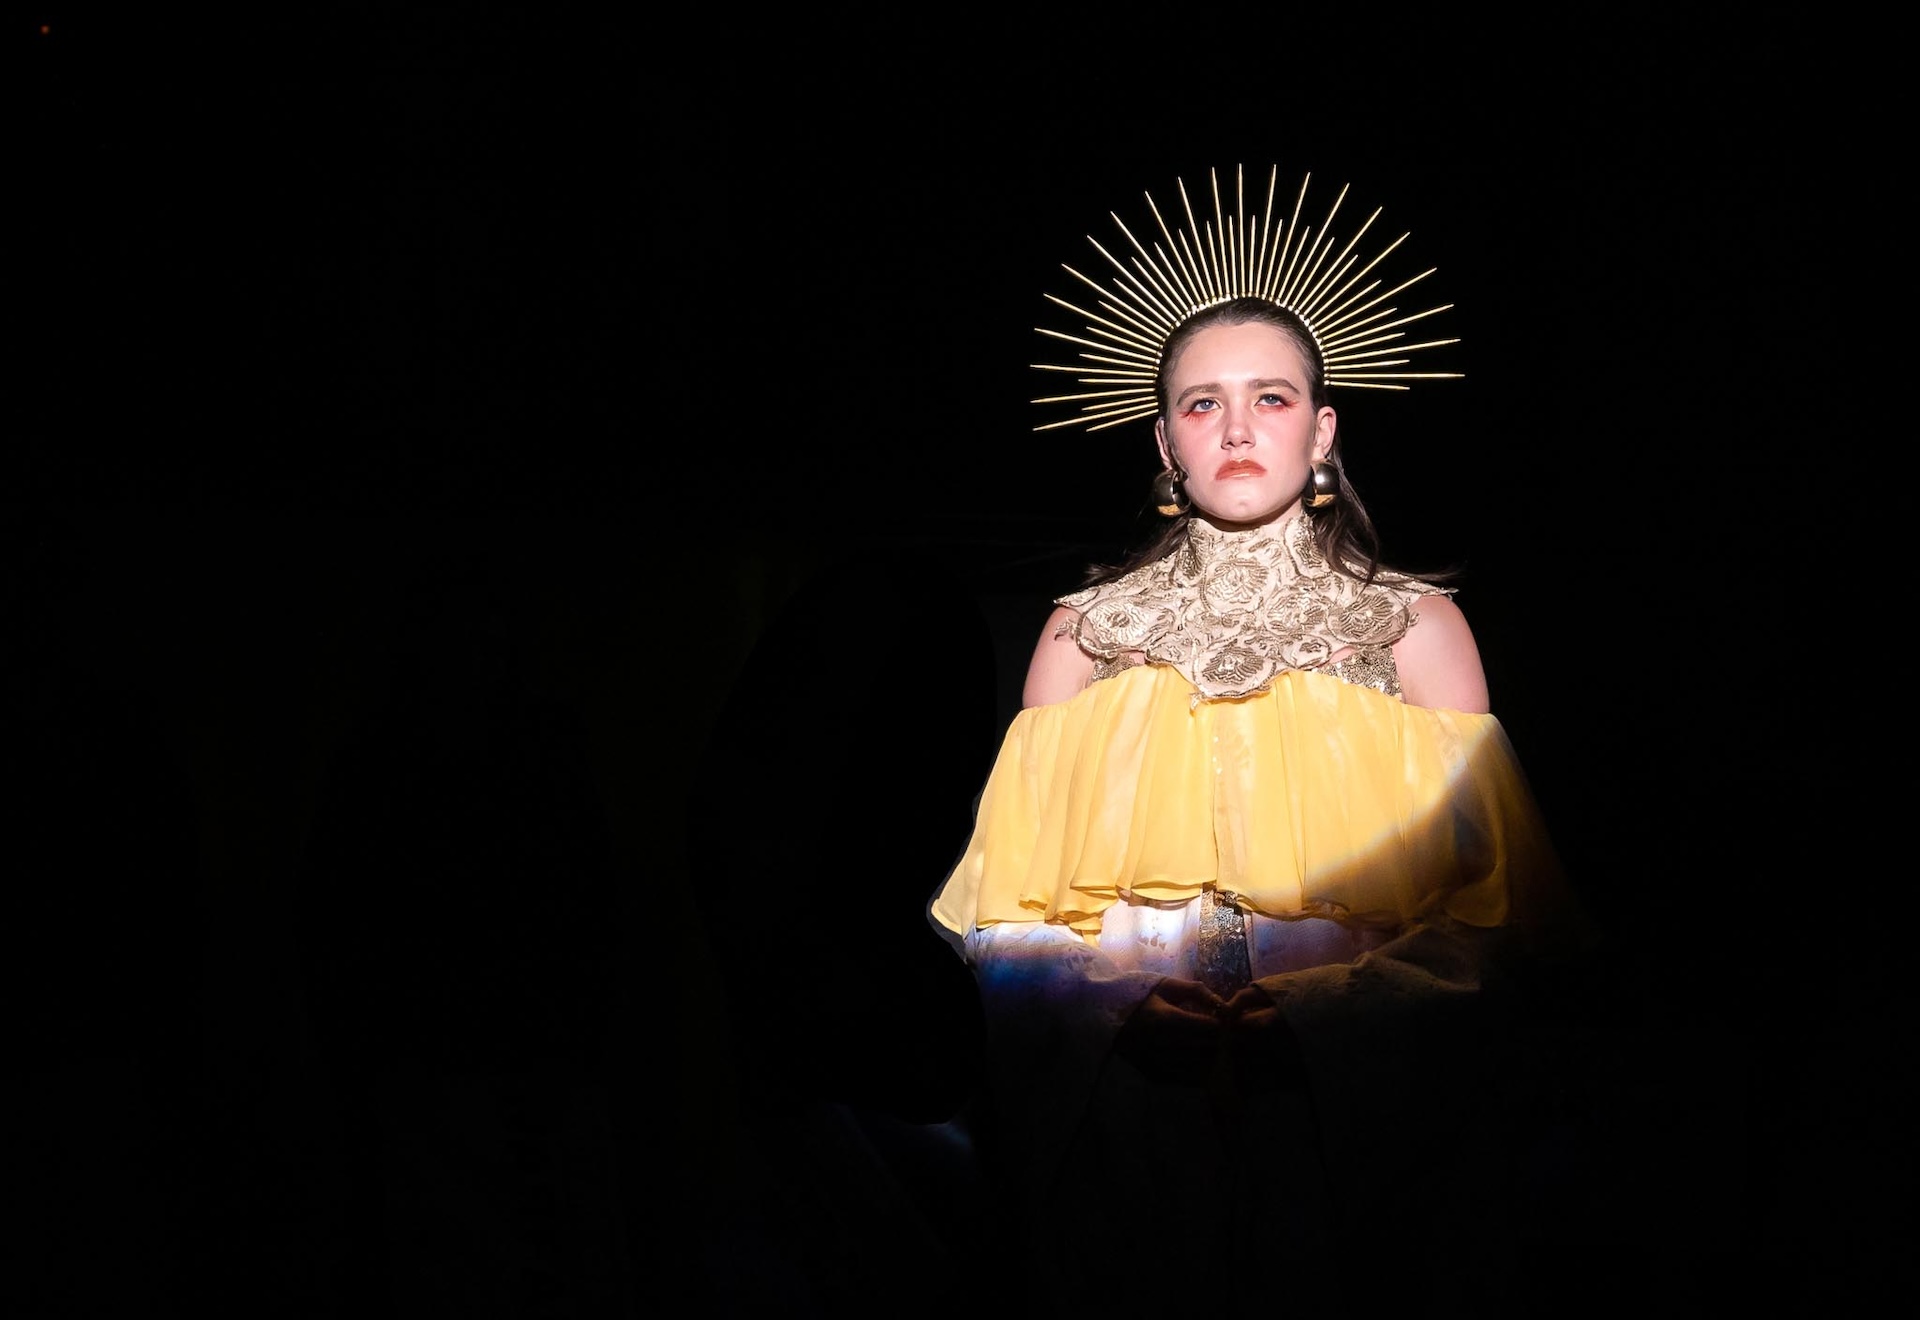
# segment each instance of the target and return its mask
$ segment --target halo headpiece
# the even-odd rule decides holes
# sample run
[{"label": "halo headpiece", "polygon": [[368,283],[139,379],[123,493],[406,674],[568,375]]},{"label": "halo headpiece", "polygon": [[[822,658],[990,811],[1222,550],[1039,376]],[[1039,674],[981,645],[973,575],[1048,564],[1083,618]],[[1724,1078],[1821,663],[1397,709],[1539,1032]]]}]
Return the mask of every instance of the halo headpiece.
[{"label": "halo headpiece", "polygon": [[1412,380],[1458,378],[1458,373],[1402,371],[1411,352],[1459,342],[1453,338],[1405,343],[1405,327],[1450,308],[1450,303],[1403,316],[1387,303],[1434,272],[1433,267],[1382,292],[1380,279],[1368,279],[1375,267],[1407,238],[1405,232],[1365,263],[1355,250],[1381,212],[1378,207],[1340,249],[1331,228],[1348,189],[1344,184],[1316,234],[1299,224],[1310,174],[1304,177],[1289,221],[1273,223],[1277,165],[1270,174],[1264,214],[1247,215],[1243,173],[1236,169],[1232,212],[1225,209],[1216,172],[1210,171],[1213,218],[1198,225],[1184,182],[1177,181],[1186,228],[1172,231],[1149,193],[1145,198],[1161,236],[1148,251],[1115,213],[1110,214],[1136,255],[1123,262],[1090,235],[1088,239],[1118,274],[1105,286],[1067,265],[1062,267],[1099,296],[1097,313],[1049,294],[1046,299],[1086,319],[1083,336],[1037,327],[1039,334],[1081,347],[1077,365],[1033,364],[1038,370],[1073,373],[1090,392],[1042,397],[1036,404],[1079,404],[1079,415],[1035,427],[1040,431],[1084,422],[1090,432],[1151,415],[1158,409],[1153,382],[1168,340],[1177,325],[1195,311],[1247,295],[1285,307],[1305,323],[1321,353],[1328,385],[1404,390]]}]

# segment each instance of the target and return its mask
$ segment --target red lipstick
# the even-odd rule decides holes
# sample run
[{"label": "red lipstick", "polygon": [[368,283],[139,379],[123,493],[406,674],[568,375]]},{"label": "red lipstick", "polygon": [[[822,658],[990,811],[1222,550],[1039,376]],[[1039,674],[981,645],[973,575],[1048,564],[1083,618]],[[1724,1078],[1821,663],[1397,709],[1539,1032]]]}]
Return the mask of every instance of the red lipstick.
[{"label": "red lipstick", "polygon": [[1253,460],[1235,459],[1222,464],[1216,471],[1215,478],[1221,480],[1241,476],[1253,476],[1264,475],[1267,469]]}]

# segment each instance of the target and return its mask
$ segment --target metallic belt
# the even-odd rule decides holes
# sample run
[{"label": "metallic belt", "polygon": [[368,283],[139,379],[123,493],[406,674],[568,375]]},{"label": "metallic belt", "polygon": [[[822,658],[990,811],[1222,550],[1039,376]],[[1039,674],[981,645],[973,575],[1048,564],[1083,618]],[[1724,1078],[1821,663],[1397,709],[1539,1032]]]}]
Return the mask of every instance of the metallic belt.
[{"label": "metallic belt", "polygon": [[1246,920],[1237,904],[1238,896],[1230,892],[1218,892],[1210,887],[1200,893],[1201,912],[1198,936],[1198,979],[1217,995],[1225,999],[1252,982]]}]

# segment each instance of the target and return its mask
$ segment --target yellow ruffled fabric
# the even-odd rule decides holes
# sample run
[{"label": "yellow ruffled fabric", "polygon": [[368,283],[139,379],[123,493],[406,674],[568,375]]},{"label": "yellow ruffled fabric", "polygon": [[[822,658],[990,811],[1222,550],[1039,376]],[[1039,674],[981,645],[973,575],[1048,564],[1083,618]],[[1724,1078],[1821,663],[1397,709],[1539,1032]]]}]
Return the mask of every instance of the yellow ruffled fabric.
[{"label": "yellow ruffled fabric", "polygon": [[1496,927],[1513,918],[1517,896],[1535,881],[1557,880],[1557,867],[1537,808],[1504,730],[1493,716],[1424,708],[1316,671],[1283,670],[1267,690],[1244,698],[1194,702],[1192,684],[1170,667],[1144,664],[1095,683],[1069,700],[1023,710],[1011,723],[980,799],[972,840],[930,907],[934,919],[958,935],[999,922],[1054,922],[1094,938],[1106,909],[1126,896],[1178,904],[1210,885],[1237,895],[1246,908],[1279,918],[1316,916],[1392,928],[1440,910],[1473,926]]}]

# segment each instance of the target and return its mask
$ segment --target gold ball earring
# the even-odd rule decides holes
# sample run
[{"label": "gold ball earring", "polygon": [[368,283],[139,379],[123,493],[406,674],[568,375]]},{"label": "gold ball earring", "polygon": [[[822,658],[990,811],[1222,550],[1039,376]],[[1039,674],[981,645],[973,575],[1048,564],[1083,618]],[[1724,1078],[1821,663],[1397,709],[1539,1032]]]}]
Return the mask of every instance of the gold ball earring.
[{"label": "gold ball earring", "polygon": [[1157,512],[1166,517],[1176,517],[1188,511],[1190,505],[1175,473],[1170,469],[1164,469],[1152,481],[1152,499]]},{"label": "gold ball earring", "polygon": [[1339,496],[1339,472],[1331,462],[1322,460],[1313,463],[1305,494],[1305,501],[1308,508],[1318,509],[1333,503]]}]

